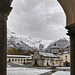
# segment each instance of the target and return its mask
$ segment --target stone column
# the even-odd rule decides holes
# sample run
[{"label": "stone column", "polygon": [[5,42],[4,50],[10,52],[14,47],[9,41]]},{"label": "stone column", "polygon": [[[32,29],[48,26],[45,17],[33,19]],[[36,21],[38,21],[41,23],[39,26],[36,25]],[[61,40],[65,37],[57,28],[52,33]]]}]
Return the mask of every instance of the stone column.
[{"label": "stone column", "polygon": [[68,33],[69,37],[70,35],[70,49],[71,47],[70,52],[71,57],[70,55],[71,61],[71,74],[69,75],[75,75],[75,22],[74,24],[68,26],[65,28],[69,30]]},{"label": "stone column", "polygon": [[0,75],[6,75],[6,55],[7,43],[7,29],[5,28],[7,28],[6,24],[6,20],[3,15],[0,14]]},{"label": "stone column", "polygon": [[8,1],[4,0],[0,0],[0,75],[6,75],[6,64],[7,58],[6,60],[7,56],[6,52],[7,50],[7,18],[12,8],[11,9],[9,1],[11,0],[6,0]]}]

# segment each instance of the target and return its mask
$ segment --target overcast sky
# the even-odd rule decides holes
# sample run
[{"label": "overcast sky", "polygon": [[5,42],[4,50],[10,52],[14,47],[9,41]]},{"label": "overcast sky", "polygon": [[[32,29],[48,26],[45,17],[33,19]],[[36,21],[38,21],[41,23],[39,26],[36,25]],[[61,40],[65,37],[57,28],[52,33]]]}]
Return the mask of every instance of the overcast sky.
[{"label": "overcast sky", "polygon": [[68,37],[66,36],[66,32],[67,32],[65,28],[66,24],[66,18],[64,12],[61,7],[57,1],[58,0],[13,0],[13,1],[12,5],[13,9],[8,19],[8,29],[9,29],[14,32],[20,35],[25,36],[29,36],[31,37],[44,39],[51,40],[55,40],[61,38]]}]

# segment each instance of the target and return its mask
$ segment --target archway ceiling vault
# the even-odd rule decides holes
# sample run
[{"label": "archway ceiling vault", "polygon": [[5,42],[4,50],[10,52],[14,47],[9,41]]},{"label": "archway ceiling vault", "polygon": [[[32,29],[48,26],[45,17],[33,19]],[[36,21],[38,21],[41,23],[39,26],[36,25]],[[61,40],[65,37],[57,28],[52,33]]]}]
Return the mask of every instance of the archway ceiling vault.
[{"label": "archway ceiling vault", "polygon": [[62,7],[66,15],[66,24],[67,26],[72,24],[75,23],[75,0],[58,0],[58,1]]}]

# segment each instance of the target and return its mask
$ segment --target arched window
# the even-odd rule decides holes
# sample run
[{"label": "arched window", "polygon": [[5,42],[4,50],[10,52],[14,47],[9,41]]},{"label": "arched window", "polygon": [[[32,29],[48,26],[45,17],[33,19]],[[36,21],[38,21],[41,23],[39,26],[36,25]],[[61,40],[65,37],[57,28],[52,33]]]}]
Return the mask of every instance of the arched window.
[{"label": "arched window", "polygon": [[25,62],[25,59],[24,60]]},{"label": "arched window", "polygon": [[9,62],[11,62],[11,59],[9,59]]},{"label": "arched window", "polygon": [[20,61],[20,59],[17,60]]},{"label": "arched window", "polygon": [[11,60],[14,61],[14,59]]},{"label": "arched window", "polygon": [[17,59],[14,60],[17,61]]},{"label": "arched window", "polygon": [[21,60],[22,62],[22,59]]}]

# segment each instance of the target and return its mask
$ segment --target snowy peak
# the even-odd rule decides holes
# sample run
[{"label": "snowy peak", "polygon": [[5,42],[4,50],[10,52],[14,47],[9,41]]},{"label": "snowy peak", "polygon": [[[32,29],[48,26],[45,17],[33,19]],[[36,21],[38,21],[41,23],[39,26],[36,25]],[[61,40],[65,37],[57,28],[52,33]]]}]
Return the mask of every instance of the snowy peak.
[{"label": "snowy peak", "polygon": [[[16,33],[10,31],[9,29],[7,30],[8,42],[7,43],[8,44],[8,49],[12,48],[12,47],[21,48],[22,50],[25,49],[25,50],[29,50],[29,49],[34,50],[34,49],[39,49],[40,44],[42,44],[44,46],[44,50],[50,44],[51,41],[50,40],[43,40],[38,38],[32,38],[32,37],[23,37],[23,36],[19,36],[19,35],[17,35]],[[29,47],[30,47],[30,48]],[[31,48],[32,48],[32,49]]]},{"label": "snowy peak", "polygon": [[56,44],[59,48],[63,48],[67,45],[69,44],[68,40],[64,38],[62,39],[56,40],[58,41],[44,40],[42,39],[29,37],[25,36],[25,37],[17,35],[16,33],[12,32],[8,29],[7,32],[8,33],[7,36],[8,36],[7,43],[7,47],[8,49],[13,48],[13,47],[18,49],[25,50],[25,51],[28,50],[33,50],[37,49],[38,50],[42,49],[46,50],[50,52],[51,47],[55,45],[53,44],[56,43]]}]

